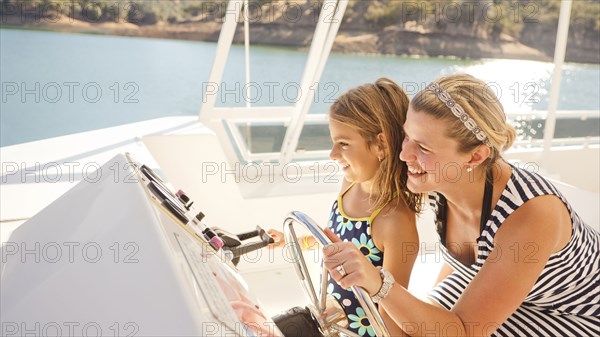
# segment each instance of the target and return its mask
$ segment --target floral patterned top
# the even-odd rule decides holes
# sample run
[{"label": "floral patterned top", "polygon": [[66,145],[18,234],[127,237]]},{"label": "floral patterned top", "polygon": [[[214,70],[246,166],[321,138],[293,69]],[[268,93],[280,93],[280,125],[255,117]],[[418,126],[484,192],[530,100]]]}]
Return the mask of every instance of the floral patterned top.
[{"label": "floral patterned top", "polygon": [[[354,183],[338,196],[332,207],[329,220],[328,225],[342,240],[354,243],[359,249],[371,262],[375,266],[383,266],[383,252],[378,249],[373,242],[371,235],[371,224],[382,209],[379,209],[373,212],[370,217],[360,218],[351,218],[346,215],[343,209],[342,200],[343,195],[354,186]],[[352,291],[344,289],[331,278],[328,283],[327,293],[335,297],[342,306],[349,320],[349,329],[359,335],[374,337],[375,333],[363,309],[359,304]]]}]

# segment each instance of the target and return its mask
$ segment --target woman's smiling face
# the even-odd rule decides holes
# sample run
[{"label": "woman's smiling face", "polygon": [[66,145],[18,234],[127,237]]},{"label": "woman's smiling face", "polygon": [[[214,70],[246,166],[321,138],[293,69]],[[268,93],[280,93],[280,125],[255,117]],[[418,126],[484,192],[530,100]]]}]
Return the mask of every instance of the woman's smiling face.
[{"label": "woman's smiling face", "polygon": [[406,121],[404,125],[405,137],[400,155],[400,159],[408,164],[408,178],[407,187],[414,193],[424,193],[434,191],[442,192],[464,177],[465,172],[464,168],[470,157],[468,153],[462,153],[458,151],[459,145],[457,141],[447,136],[447,126],[442,119],[437,119],[426,113],[415,111],[409,106]]}]

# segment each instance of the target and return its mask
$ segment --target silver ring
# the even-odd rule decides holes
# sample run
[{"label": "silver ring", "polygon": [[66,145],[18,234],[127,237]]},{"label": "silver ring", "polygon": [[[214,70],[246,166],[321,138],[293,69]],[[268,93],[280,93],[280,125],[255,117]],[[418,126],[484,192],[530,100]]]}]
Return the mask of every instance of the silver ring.
[{"label": "silver ring", "polygon": [[347,275],[347,274],[344,268],[343,264],[341,264],[337,266],[336,269],[338,272],[343,277]]}]

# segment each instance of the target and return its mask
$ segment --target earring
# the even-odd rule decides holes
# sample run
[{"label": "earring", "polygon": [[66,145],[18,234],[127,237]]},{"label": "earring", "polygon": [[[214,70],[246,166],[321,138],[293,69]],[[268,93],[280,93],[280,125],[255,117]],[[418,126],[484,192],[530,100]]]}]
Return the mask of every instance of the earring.
[{"label": "earring", "polygon": [[383,159],[383,157],[378,157],[379,162],[381,163]]},{"label": "earring", "polygon": [[466,168],[466,171],[470,173],[471,171],[472,173],[473,168],[469,166],[469,167]]}]

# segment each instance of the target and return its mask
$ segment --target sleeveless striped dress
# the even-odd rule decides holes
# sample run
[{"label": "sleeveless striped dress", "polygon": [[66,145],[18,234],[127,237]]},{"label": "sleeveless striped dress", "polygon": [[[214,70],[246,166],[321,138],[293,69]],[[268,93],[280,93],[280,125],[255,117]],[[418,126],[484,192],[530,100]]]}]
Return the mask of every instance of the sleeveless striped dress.
[{"label": "sleeveless striped dress", "polygon": [[[453,272],[430,292],[429,297],[447,309],[451,309],[467,286],[481,268],[494,247],[494,236],[505,219],[527,201],[537,196],[546,195],[557,195],[567,207],[573,223],[572,236],[567,245],[560,251],[552,255],[532,289],[518,309],[501,325],[494,324],[483,328],[493,336],[600,336],[600,235],[596,230],[585,224],[558,190],[549,182],[537,174],[513,167],[512,175],[490,217],[477,241],[478,247],[477,261],[469,267],[454,258],[442,242],[441,251],[445,260],[452,268]],[[440,208],[440,194],[432,193],[429,197],[431,206],[437,215]]]},{"label": "sleeveless striped dress", "polygon": [[[343,208],[342,201],[343,195],[354,186],[354,183],[338,196],[332,207],[329,220],[328,225],[342,240],[354,243],[357,247],[370,261],[375,266],[383,266],[383,252],[376,247],[371,236],[371,224],[382,209],[381,208],[373,212],[369,217],[361,218],[352,218],[346,215]],[[351,290],[344,289],[331,278],[328,282],[327,293],[335,297],[342,306],[348,318],[349,324],[349,329],[360,336],[366,336],[375,337],[375,333],[367,317],[365,312]]]}]

